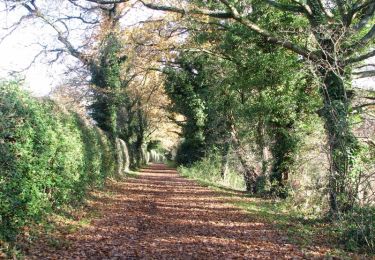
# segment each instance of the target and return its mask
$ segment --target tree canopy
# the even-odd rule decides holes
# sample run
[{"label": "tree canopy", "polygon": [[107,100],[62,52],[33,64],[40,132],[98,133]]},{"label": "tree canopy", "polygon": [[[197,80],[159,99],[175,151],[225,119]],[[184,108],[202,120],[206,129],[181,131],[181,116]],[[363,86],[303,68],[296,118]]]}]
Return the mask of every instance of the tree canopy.
[{"label": "tree canopy", "polygon": [[[9,15],[14,15],[14,23],[7,27],[0,43],[25,24],[31,28],[39,23],[51,36],[51,42],[39,42],[40,50],[30,64],[45,54],[48,63],[53,64],[68,57],[76,62],[67,63],[67,81],[58,90],[73,98],[77,95],[84,107],[83,114],[108,135],[108,145],[114,152],[119,147],[125,147],[124,151],[110,154],[117,163],[126,157],[132,169],[137,169],[149,162],[153,151],[162,154],[159,158],[174,160],[179,166],[199,171],[206,167],[218,172],[219,179],[224,182],[234,171],[244,184],[242,188],[250,195],[304,202],[305,207],[319,208],[319,213],[335,221],[360,211],[364,218],[372,217],[363,213],[374,207],[375,170],[373,162],[375,149],[374,90],[353,88],[353,81],[360,76],[373,81],[374,71],[369,59],[375,56],[375,0],[210,0],[198,1],[94,0],[41,1],[35,0],[6,0],[4,6]],[[374,250],[374,241],[370,232],[373,222],[356,242]],[[52,191],[47,188],[38,190],[46,196]],[[132,15],[146,16],[132,23]],[[8,99],[17,99],[18,92],[14,90]],[[0,140],[7,140],[8,135],[5,131]],[[26,117],[39,122],[32,114]],[[67,100],[56,94],[56,99]],[[25,108],[19,108],[22,116]],[[11,213],[17,218],[18,211]],[[75,92],[67,91],[73,87]],[[8,202],[6,211],[10,211]]]}]

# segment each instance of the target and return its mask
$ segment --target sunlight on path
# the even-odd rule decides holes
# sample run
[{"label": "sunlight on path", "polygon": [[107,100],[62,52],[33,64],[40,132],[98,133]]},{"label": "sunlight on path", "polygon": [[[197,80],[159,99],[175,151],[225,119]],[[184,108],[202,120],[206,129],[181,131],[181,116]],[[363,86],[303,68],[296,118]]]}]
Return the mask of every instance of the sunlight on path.
[{"label": "sunlight on path", "polygon": [[110,188],[113,194],[109,200],[103,201],[101,207],[102,215],[100,219],[93,221],[91,226],[67,237],[71,241],[70,246],[64,250],[51,252],[42,254],[32,258],[59,259],[249,259],[253,258],[268,259],[302,259],[304,254],[294,246],[289,244],[274,230],[267,224],[254,222],[245,212],[226,203],[228,199],[223,198],[220,194],[200,186],[194,182],[180,177],[175,170],[159,164],[154,164],[142,170],[138,178],[132,178],[117,183]]}]

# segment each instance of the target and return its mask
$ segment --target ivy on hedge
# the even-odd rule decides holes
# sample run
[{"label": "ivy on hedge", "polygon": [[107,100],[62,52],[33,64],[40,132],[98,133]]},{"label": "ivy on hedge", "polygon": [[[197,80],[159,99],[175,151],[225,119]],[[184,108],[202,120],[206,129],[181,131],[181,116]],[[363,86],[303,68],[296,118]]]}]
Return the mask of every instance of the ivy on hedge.
[{"label": "ivy on hedge", "polygon": [[0,82],[0,240],[13,242],[24,226],[39,222],[49,213],[58,209],[63,205],[76,203],[82,201],[89,189],[104,184],[106,177],[114,173],[115,165],[115,154],[107,135],[98,128],[93,126],[76,114],[66,110],[50,100],[39,100],[30,96],[27,92],[20,89],[17,82]]}]

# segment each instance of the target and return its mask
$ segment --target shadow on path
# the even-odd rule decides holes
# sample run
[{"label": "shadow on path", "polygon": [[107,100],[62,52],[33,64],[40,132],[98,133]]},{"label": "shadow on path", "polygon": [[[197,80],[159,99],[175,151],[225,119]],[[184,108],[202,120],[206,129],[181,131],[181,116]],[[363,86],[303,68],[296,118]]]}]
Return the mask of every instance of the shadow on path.
[{"label": "shadow on path", "polygon": [[224,197],[219,193],[198,185],[193,181],[180,177],[175,170],[160,164],[154,164],[142,170],[137,178],[131,178],[111,185],[110,190],[113,194],[110,198],[98,200],[96,207],[100,207],[101,217],[93,221],[90,226],[67,236],[71,245],[63,250],[56,251],[48,250],[30,258],[47,259],[251,259],[255,258],[264,259],[299,259],[304,258],[303,253],[294,246],[287,243],[283,237],[269,225],[255,221],[244,211],[228,204],[229,199]]}]

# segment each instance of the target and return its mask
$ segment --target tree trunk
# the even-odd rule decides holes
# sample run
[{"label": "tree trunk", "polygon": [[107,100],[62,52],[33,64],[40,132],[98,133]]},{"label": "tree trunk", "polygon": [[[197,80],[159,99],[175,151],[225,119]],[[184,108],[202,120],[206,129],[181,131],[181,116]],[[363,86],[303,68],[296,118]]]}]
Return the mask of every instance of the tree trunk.
[{"label": "tree trunk", "polygon": [[268,170],[268,151],[267,146],[265,140],[265,124],[264,119],[262,115],[259,115],[258,119],[257,128],[256,142],[258,146],[259,151],[262,165],[261,166],[261,175],[265,176],[267,174]]},{"label": "tree trunk", "polygon": [[358,149],[357,141],[351,130],[349,122],[349,111],[350,99],[347,95],[343,81],[340,76],[333,71],[323,71],[324,82],[321,91],[324,101],[324,106],[321,111],[321,115],[324,119],[326,132],[328,137],[330,167],[329,190],[330,207],[332,215],[336,215],[341,212],[348,210],[352,207],[351,203],[352,199],[350,195],[351,180],[348,178],[353,165],[355,155]]},{"label": "tree trunk", "polygon": [[117,176],[122,176],[122,175],[124,171],[124,153],[123,153],[121,144],[120,139],[117,138],[116,141],[115,152],[116,150],[116,172]]},{"label": "tree trunk", "polygon": [[271,151],[273,156],[273,163],[270,178],[271,183],[274,184],[276,183],[276,186],[273,185],[273,192],[276,192],[278,197],[285,198],[288,196],[288,192],[286,188],[287,181],[288,181],[290,172],[295,160],[295,156],[297,145],[297,141],[293,133],[294,123],[290,122],[287,124],[282,124],[278,123],[272,123],[274,135],[274,142],[271,147]]},{"label": "tree trunk", "polygon": [[257,192],[256,185],[257,174],[254,167],[249,162],[247,157],[246,152],[241,143],[234,125],[232,125],[231,128],[231,133],[233,146],[237,156],[239,159],[242,166],[244,170],[244,178],[247,192],[254,194]]},{"label": "tree trunk", "polygon": [[135,145],[136,151],[136,161],[137,167],[141,167],[144,163],[144,153],[143,153],[145,134],[144,120],[143,113],[141,107],[141,102],[139,99],[137,102],[137,119],[138,127],[136,135],[136,141]]},{"label": "tree trunk", "polygon": [[224,144],[224,146],[222,152],[221,169],[221,178],[224,179],[227,174],[228,170],[229,157],[230,145],[229,140],[226,140]]},{"label": "tree trunk", "polygon": [[135,148],[136,164],[137,168],[141,167],[143,163],[142,161],[143,155],[142,149],[143,147],[143,138],[138,135],[137,136],[137,140],[135,144]]}]

